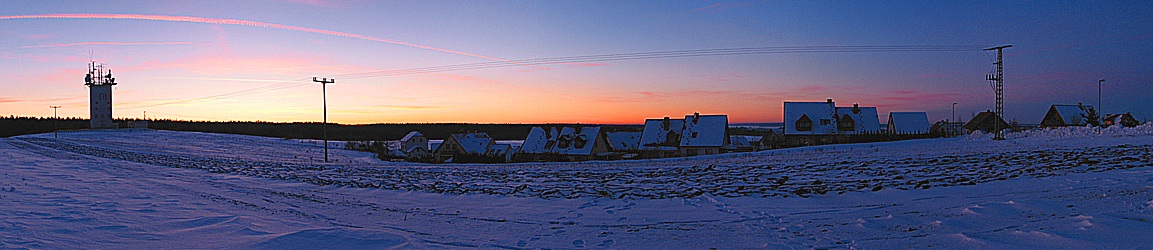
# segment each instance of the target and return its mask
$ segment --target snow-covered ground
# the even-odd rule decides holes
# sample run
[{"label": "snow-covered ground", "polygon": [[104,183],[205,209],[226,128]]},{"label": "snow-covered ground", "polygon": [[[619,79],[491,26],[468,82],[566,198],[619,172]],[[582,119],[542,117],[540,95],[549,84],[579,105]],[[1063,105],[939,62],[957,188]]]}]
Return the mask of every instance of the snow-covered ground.
[{"label": "snow-covered ground", "polygon": [[428,248],[463,247],[518,248],[928,248],[1145,248],[1153,234],[1153,124],[1135,128],[1101,130],[1074,128],[1012,134],[1007,141],[994,141],[986,136],[811,147],[691,158],[605,162],[488,165],[433,165],[381,162],[368,153],[331,149],[332,163],[321,163],[323,148],[318,142],[234,135],[146,130],[104,130],[61,132],[58,140],[47,134],[0,138],[0,248],[378,248],[405,247]]}]

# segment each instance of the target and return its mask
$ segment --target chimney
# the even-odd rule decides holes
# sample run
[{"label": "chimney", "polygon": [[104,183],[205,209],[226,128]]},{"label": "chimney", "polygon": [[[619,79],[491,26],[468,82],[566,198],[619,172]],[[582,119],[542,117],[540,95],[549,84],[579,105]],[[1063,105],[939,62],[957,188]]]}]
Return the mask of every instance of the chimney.
[{"label": "chimney", "polygon": [[855,114],[859,114],[861,110],[860,111],[859,104],[855,103],[854,103],[852,111]]},{"label": "chimney", "polygon": [[828,100],[827,98],[827,103],[833,103],[833,99],[829,98]]},{"label": "chimney", "polygon": [[670,117],[666,116],[667,117],[664,117],[662,124],[662,130],[669,130],[671,125],[670,122]]},{"label": "chimney", "polygon": [[693,123],[698,123],[699,119],[699,112],[695,112],[693,116]]}]

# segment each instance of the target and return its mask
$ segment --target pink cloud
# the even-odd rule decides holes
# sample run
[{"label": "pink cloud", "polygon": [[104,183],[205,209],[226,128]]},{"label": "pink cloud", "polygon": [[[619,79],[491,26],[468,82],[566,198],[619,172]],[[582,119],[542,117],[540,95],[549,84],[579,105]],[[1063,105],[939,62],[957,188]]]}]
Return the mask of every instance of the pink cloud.
[{"label": "pink cloud", "polygon": [[325,7],[334,7],[338,6],[337,4],[331,1],[321,0],[286,0],[287,2],[307,5]]},{"label": "pink cloud", "polygon": [[380,38],[358,34],[312,28],[244,20],[230,19],[209,18],[185,16],[143,15],[139,14],[41,14],[35,15],[0,16],[0,20],[15,19],[115,19],[183,22],[235,25],[279,29],[360,39],[387,43],[447,53],[455,54],[525,66],[536,68],[545,69],[544,67],[488,56],[412,43],[389,39]]}]

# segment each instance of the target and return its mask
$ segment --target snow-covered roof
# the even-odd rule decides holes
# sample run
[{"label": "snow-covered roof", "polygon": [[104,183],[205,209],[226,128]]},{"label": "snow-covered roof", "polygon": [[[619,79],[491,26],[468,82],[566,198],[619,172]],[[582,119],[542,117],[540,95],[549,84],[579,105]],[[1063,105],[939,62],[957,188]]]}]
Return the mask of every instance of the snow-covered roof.
[{"label": "snow-covered roof", "polygon": [[494,144],[487,150],[486,155],[493,156],[505,156],[509,153],[512,148],[512,145],[506,144]]},{"label": "snow-covered roof", "polygon": [[409,141],[416,137],[424,137],[423,134],[418,131],[411,131],[403,137],[400,141],[404,142],[405,141]]},{"label": "snow-covered roof", "polygon": [[928,122],[927,113],[925,112],[891,112],[889,117],[888,128],[889,132],[900,134],[921,134],[928,133],[930,126]]},{"label": "snow-covered roof", "polygon": [[592,155],[593,148],[600,133],[601,127],[564,127],[561,130],[551,151],[558,154],[565,155]]},{"label": "snow-covered roof", "polygon": [[[836,134],[837,127],[834,116],[836,112],[834,104],[831,100],[824,102],[784,102],[784,134],[789,135],[795,135],[799,134],[808,135],[812,134],[825,135]],[[798,130],[796,125],[798,120],[802,119],[803,116],[811,121],[811,130],[803,131]]]},{"label": "snow-covered roof", "polygon": [[547,153],[552,145],[547,142],[551,141],[555,142],[557,134],[555,127],[548,130],[540,127],[532,127],[521,147],[521,152],[525,153],[536,154]]},{"label": "snow-covered roof", "polygon": [[733,149],[734,148],[745,148],[752,147],[751,143],[750,142],[746,136],[741,136],[733,135],[731,136],[730,137],[730,143]]},{"label": "snow-covered roof", "polygon": [[1083,117],[1088,115],[1085,110],[1092,107],[1086,105],[1084,110],[1080,105],[1053,105],[1052,107],[1057,110],[1058,114],[1063,122],[1067,125],[1072,126],[1077,126],[1086,125],[1086,119]]},{"label": "snow-covered roof", "polygon": [[638,150],[638,148],[642,132],[607,132],[606,135],[610,149],[614,151],[631,151]]},{"label": "snow-covered roof", "polygon": [[486,134],[488,133],[480,132],[474,133],[455,133],[451,135],[461,147],[465,153],[476,154],[485,154],[493,139]]},{"label": "snow-covered roof", "polygon": [[[642,150],[676,150],[676,145],[679,145],[679,138],[685,125],[685,120],[681,119],[668,119],[667,117],[663,119],[646,119],[644,127],[638,147]],[[670,133],[675,133],[676,141],[668,141]]]},{"label": "snow-covered roof", "polygon": [[728,139],[727,129],[728,125],[727,119],[727,115],[704,115],[694,114],[685,116],[685,123],[679,146],[684,147],[723,147]]},{"label": "snow-covered roof", "polygon": [[869,132],[875,133],[880,131],[878,112],[876,107],[836,107],[836,112],[839,118],[848,115],[855,122],[854,131],[849,132],[847,131],[840,131],[843,133],[855,134]]}]

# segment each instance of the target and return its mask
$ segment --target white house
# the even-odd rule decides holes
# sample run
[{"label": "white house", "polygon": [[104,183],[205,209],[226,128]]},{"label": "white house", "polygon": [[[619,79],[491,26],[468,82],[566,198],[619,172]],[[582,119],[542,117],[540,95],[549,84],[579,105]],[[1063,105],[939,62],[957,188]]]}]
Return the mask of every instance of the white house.
[{"label": "white house", "polygon": [[563,127],[560,131],[555,144],[550,152],[567,157],[571,161],[579,161],[590,160],[604,152],[608,152],[608,143],[603,133],[601,133],[601,127]]},{"label": "white house", "polygon": [[849,134],[880,133],[881,129],[879,122],[878,112],[876,107],[860,107],[858,104],[854,104],[853,107],[836,107],[838,134]]},{"label": "white house", "polygon": [[439,147],[433,153],[439,161],[447,161],[457,156],[466,155],[485,155],[490,147],[495,144],[493,139],[487,133],[479,132],[471,133],[454,133],[449,137],[443,141]]},{"label": "white house", "polygon": [[606,137],[610,151],[619,152],[633,152],[639,150],[639,145],[642,132],[606,132]]},{"label": "white house", "polygon": [[570,161],[581,161],[590,160],[602,156],[610,150],[608,140],[600,127],[562,127],[559,131],[555,128],[549,128],[533,127],[518,152],[532,160],[540,160],[547,155],[562,157]]},{"label": "white house", "polygon": [[1087,115],[1089,117],[1088,110],[1094,108],[1091,106],[1087,106],[1080,104],[1076,105],[1052,105],[1048,111],[1040,124],[1040,127],[1051,127],[1074,126],[1085,126],[1088,124]]},{"label": "white house", "polygon": [[926,112],[890,112],[888,123],[888,132],[894,134],[924,134],[929,133],[930,126],[928,120]]},{"label": "white house", "polygon": [[548,152],[556,142],[557,137],[559,133],[555,128],[550,128],[547,130],[540,127],[533,127],[524,141],[522,145],[519,153],[528,154],[543,154]]},{"label": "white house", "polygon": [[784,102],[784,135],[832,135],[837,134],[836,109],[832,99],[829,99],[825,102]]},{"label": "white house", "polygon": [[727,115],[701,115],[697,112],[692,115],[687,115],[684,120],[684,126],[679,145],[679,149],[682,155],[688,156],[717,154],[721,153],[722,149],[729,144]]},{"label": "white house", "polygon": [[429,147],[429,141],[423,135],[423,134],[417,131],[412,131],[403,137],[400,142],[400,150],[407,158],[414,159],[424,158],[430,156],[431,154]]},{"label": "white house", "polygon": [[662,119],[646,119],[638,146],[640,150],[645,152],[650,157],[669,157],[676,156],[680,142],[685,123],[685,119],[672,119],[666,117]]}]

